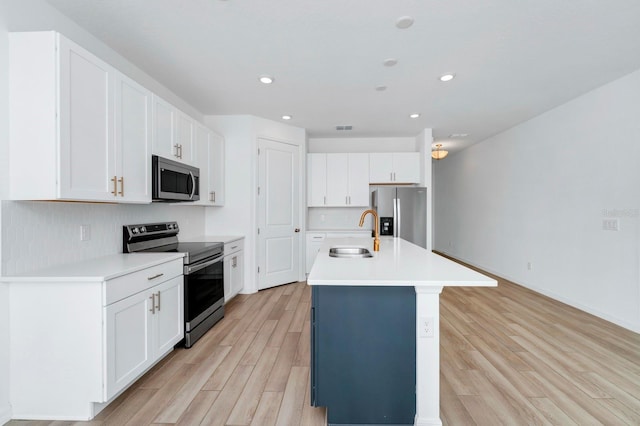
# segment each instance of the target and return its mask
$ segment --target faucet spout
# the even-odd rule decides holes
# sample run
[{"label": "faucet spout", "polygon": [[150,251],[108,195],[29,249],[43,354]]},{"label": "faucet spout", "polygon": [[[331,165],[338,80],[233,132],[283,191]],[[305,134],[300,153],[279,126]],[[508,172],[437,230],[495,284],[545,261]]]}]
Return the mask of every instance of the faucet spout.
[{"label": "faucet spout", "polygon": [[367,214],[371,214],[374,218],[374,243],[373,247],[374,251],[379,251],[380,242],[379,235],[379,219],[378,215],[376,211],[372,209],[368,209],[363,212],[360,218],[359,227],[363,226],[365,218]]}]

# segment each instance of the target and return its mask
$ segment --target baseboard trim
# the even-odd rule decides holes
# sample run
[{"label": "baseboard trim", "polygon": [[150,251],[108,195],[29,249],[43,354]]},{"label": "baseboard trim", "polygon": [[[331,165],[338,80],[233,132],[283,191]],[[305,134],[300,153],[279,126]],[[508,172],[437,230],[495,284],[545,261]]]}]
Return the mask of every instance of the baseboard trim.
[{"label": "baseboard trim", "polygon": [[553,299],[614,324],[636,333],[640,333],[640,323],[636,324],[608,314],[560,295],[548,290],[529,283],[523,283],[514,278],[497,271],[491,269],[468,260],[443,251],[434,251],[435,253],[472,266],[493,275]]}]

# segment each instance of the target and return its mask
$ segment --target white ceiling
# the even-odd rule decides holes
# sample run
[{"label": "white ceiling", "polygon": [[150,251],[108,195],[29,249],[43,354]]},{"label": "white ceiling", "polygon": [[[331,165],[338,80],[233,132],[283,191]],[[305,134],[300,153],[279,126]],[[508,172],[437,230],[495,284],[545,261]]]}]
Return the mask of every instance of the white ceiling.
[{"label": "white ceiling", "polygon": [[[434,136],[452,150],[460,149],[513,126],[632,71],[640,69],[640,0],[187,0],[47,0],[54,6],[205,114],[250,114],[278,121],[284,113],[294,116],[290,124],[308,129],[309,137],[415,136],[424,128],[434,128]],[[402,16],[412,16],[416,22],[409,29],[397,29],[394,22]],[[268,86],[258,82],[259,74],[274,75],[275,83]],[[437,79],[445,72],[454,72],[457,78],[446,84]],[[387,68],[382,62],[388,58],[397,58],[397,66]],[[447,136],[454,133],[469,133],[465,139],[452,140]],[[352,132],[336,131],[336,125],[353,125]],[[417,120],[407,117],[414,112],[422,114]],[[388,86],[384,92],[374,90],[379,85]]]}]

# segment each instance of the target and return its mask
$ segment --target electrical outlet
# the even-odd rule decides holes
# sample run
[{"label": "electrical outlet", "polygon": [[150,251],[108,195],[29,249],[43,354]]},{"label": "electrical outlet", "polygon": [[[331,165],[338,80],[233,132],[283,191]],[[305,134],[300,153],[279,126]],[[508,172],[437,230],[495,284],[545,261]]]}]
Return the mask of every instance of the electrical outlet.
[{"label": "electrical outlet", "polygon": [[89,225],[81,225],[80,228],[80,240],[83,241],[87,241],[91,240],[91,226]]},{"label": "electrical outlet", "polygon": [[422,338],[434,338],[434,317],[421,317],[419,325],[419,336]]},{"label": "electrical outlet", "polygon": [[604,230],[611,231],[619,231],[619,219],[615,218],[611,219],[603,219],[602,229]]}]

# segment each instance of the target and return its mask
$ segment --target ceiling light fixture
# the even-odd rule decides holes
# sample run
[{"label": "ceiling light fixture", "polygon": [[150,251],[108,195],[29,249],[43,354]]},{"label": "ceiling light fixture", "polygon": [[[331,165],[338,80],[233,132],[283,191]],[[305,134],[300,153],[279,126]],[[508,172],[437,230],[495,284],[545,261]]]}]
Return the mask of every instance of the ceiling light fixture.
[{"label": "ceiling light fixture", "polygon": [[408,116],[413,119],[420,117],[420,114],[418,113],[413,113]]},{"label": "ceiling light fixture", "polygon": [[385,91],[387,88],[387,86],[381,85],[377,86],[375,88],[376,91]]},{"label": "ceiling light fixture", "polygon": [[398,61],[394,58],[388,58],[383,61],[384,66],[391,67],[396,65]]},{"label": "ceiling light fixture", "polygon": [[448,155],[448,151],[440,149],[442,148],[442,144],[436,144],[436,149],[432,151],[432,158],[436,160],[440,160],[444,158]]},{"label": "ceiling light fixture", "polygon": [[268,75],[262,75],[259,77],[259,81],[264,84],[271,84],[274,82],[274,78]]},{"label": "ceiling light fixture", "polygon": [[284,120],[291,120],[292,118],[292,116],[290,115],[283,115],[282,118]]},{"label": "ceiling light fixture", "polygon": [[454,79],[455,75],[454,73],[448,73],[439,77],[440,81],[445,82],[446,82],[450,81]]},{"label": "ceiling light fixture", "polygon": [[400,29],[406,29],[412,26],[414,22],[413,18],[409,16],[405,16],[398,18],[396,21],[396,27]]},{"label": "ceiling light fixture", "polygon": [[467,133],[453,133],[448,136],[451,138],[464,138],[470,135]]}]

